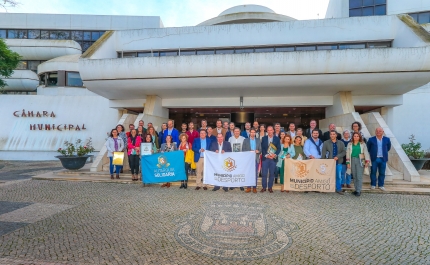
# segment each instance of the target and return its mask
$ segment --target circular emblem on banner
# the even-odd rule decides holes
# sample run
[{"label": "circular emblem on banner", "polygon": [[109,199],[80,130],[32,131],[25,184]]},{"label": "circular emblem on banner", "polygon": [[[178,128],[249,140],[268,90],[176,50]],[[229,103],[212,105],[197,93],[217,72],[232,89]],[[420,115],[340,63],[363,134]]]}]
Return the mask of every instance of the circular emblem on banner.
[{"label": "circular emblem on banner", "polygon": [[161,155],[158,158],[158,162],[157,167],[161,168],[163,167],[167,167],[171,164],[169,164],[167,158],[165,156]]},{"label": "circular emblem on banner", "polygon": [[223,168],[227,171],[230,172],[237,168],[235,160],[229,157],[224,160]]},{"label": "circular emblem on banner", "polygon": [[197,253],[205,255],[214,258],[234,260],[247,260],[264,258],[282,253],[291,246],[292,240],[290,233],[297,229],[297,225],[293,223],[289,223],[274,215],[266,214],[266,206],[251,204],[245,204],[238,202],[213,202],[205,205],[205,209],[199,213],[193,213],[175,220],[178,226],[175,235],[176,240],[183,246]]},{"label": "circular emblem on banner", "polygon": [[319,173],[321,175],[326,175],[328,174],[327,169],[328,165],[324,163],[322,164],[320,164],[319,169],[316,169],[317,173]]}]

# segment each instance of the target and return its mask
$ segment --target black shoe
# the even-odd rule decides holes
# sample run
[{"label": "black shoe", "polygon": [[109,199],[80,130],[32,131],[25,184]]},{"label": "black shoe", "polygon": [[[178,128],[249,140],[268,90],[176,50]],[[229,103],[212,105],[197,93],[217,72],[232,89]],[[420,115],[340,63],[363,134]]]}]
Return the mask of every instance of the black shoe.
[{"label": "black shoe", "polygon": [[220,189],[219,187],[216,187],[212,189],[212,191],[216,191]]},{"label": "black shoe", "polygon": [[185,181],[184,185],[184,189],[187,189],[187,183]]},{"label": "black shoe", "polygon": [[360,195],[361,197],[361,193],[360,192],[356,192],[355,196],[359,197]]},{"label": "black shoe", "polygon": [[184,186],[184,183],[181,183],[180,189],[186,188]]},{"label": "black shoe", "polygon": [[222,189],[226,192],[228,192],[228,188],[224,188]]},{"label": "black shoe", "polygon": [[357,193],[357,191],[352,192],[353,195],[356,195]]},{"label": "black shoe", "polygon": [[275,178],[275,184],[278,184],[278,178]]},{"label": "black shoe", "polygon": [[243,191],[244,191],[244,187],[240,187],[240,190]]},{"label": "black shoe", "polygon": [[233,190],[236,188],[231,187],[228,189]]}]

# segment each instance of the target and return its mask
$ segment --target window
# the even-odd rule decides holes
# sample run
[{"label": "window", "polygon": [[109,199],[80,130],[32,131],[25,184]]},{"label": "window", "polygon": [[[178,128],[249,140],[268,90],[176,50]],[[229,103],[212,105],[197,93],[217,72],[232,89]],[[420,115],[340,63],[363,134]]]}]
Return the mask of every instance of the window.
[{"label": "window", "polygon": [[83,52],[87,50],[92,44],[92,42],[88,41],[84,41],[83,43],[82,41],[81,47]]},{"label": "window", "polygon": [[430,12],[424,12],[426,13],[422,13],[418,14],[418,22],[419,24],[423,24],[430,23]]},{"label": "window", "polygon": [[43,39],[49,39],[49,31],[45,30],[41,30],[41,33],[40,38]]},{"label": "window", "polygon": [[366,45],[364,44],[341,44],[340,46],[339,44],[339,49],[362,49],[366,48]]},{"label": "window", "polygon": [[253,53],[254,51],[254,49],[250,48],[246,48],[244,49],[235,49],[235,53],[237,54],[248,53]]},{"label": "window", "polygon": [[375,43],[368,43],[368,48],[387,48],[391,47],[391,43],[389,42],[377,42]]},{"label": "window", "polygon": [[17,66],[16,70],[26,70],[27,68],[27,61],[20,61]]},{"label": "window", "polygon": [[385,15],[386,15],[386,0],[349,0],[349,16],[351,17],[364,16]]},{"label": "window", "polygon": [[196,51],[194,50],[188,50],[182,51],[181,49],[180,54],[180,56],[183,56],[196,55]]},{"label": "window", "polygon": [[28,38],[31,39],[40,39],[40,30],[28,30]]},{"label": "window", "polygon": [[137,56],[138,55],[134,52],[130,52],[126,53],[124,52],[122,55],[123,58],[133,58]]},{"label": "window", "polygon": [[277,52],[288,52],[295,51],[295,48],[293,47],[276,47],[275,50]]},{"label": "window", "polygon": [[8,38],[11,39],[26,39],[27,37],[27,30],[8,30]]},{"label": "window", "polygon": [[46,85],[49,86],[57,86],[58,78],[58,73],[56,72],[52,72],[50,73],[46,73],[46,82],[47,80]]},{"label": "window", "polygon": [[71,31],[71,39],[77,41],[79,41],[83,40],[83,31]]},{"label": "window", "polygon": [[37,68],[40,63],[41,65],[41,61],[37,61],[38,60],[34,61],[28,61],[28,69],[33,71],[37,73]]},{"label": "window", "polygon": [[316,50],[316,46],[297,46],[296,49],[296,51],[312,51]]},{"label": "window", "polygon": [[220,50],[216,50],[216,54],[232,54],[234,53],[234,49],[218,49]]},{"label": "window", "polygon": [[[138,54],[137,52],[137,57],[152,57],[152,53],[150,52],[139,52]],[[119,54],[119,58],[121,55],[122,54]]]},{"label": "window", "polygon": [[85,31],[83,34],[84,37],[83,40],[90,41],[91,39],[91,32],[89,32]]},{"label": "window", "polygon": [[50,31],[50,39],[57,39],[61,40],[70,39],[70,32],[68,31]]},{"label": "window", "polygon": [[258,53],[270,52],[274,52],[274,48],[272,47],[269,47],[265,48],[255,48],[255,52]]},{"label": "window", "polygon": [[210,55],[215,54],[215,51],[213,50],[199,50],[201,51],[197,51],[197,55]]},{"label": "window", "polygon": [[6,30],[0,29],[0,38],[1,38],[5,39],[6,37]]},{"label": "window", "polygon": [[66,75],[66,86],[73,87],[83,87],[83,82],[81,78],[79,73],[77,72],[67,72]]},{"label": "window", "polygon": [[45,74],[41,74],[39,77],[39,85],[43,86],[46,85],[46,80],[45,79],[46,75]]},{"label": "window", "polygon": [[100,32],[96,31],[97,32],[92,32],[91,35],[91,40],[93,41],[97,41],[100,36]]},{"label": "window", "polygon": [[334,50],[338,49],[338,46],[336,45],[318,45],[317,48],[317,50]]},{"label": "window", "polygon": [[178,52],[176,51],[162,51],[164,52],[160,52],[159,54],[160,58],[162,56],[177,56],[178,54]]}]

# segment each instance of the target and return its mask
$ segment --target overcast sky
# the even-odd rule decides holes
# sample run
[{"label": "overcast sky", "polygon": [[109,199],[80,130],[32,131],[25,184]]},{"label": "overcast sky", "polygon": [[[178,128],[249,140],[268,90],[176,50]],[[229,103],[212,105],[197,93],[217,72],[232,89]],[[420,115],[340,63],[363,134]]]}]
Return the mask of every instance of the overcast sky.
[{"label": "overcast sky", "polygon": [[[160,16],[163,22],[166,27],[193,26],[198,24],[206,20],[217,16],[224,10],[237,5],[250,4],[256,4],[263,5],[272,9],[277,13],[293,17],[300,20],[311,19],[324,18],[329,0],[222,0],[122,0],[17,0],[22,4],[14,8],[8,8],[7,12],[14,13],[44,13],[67,14],[89,14],[114,15]],[[6,12],[5,10],[0,10],[0,12]]]}]

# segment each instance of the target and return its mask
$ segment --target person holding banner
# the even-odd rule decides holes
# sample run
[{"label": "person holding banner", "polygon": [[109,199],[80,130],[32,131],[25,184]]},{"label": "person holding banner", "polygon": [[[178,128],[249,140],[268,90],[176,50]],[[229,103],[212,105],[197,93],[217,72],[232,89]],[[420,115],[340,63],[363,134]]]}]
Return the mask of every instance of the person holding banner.
[{"label": "person holding banner", "polygon": [[304,160],[306,157],[303,150],[303,141],[302,137],[306,137],[304,136],[297,135],[294,139],[294,152],[295,154],[292,158],[292,159],[297,160]]},{"label": "person holding banner", "polygon": [[139,166],[140,146],[142,141],[141,136],[137,135],[137,131],[138,130],[134,129],[130,132],[130,137],[128,137],[128,145],[127,143],[128,156],[130,163],[130,167],[132,175],[132,181],[136,181],[138,180]]},{"label": "person holding banner", "polygon": [[358,197],[361,195],[362,186],[363,178],[363,174],[366,167],[367,171],[370,164],[370,156],[366,145],[363,140],[360,132],[354,132],[352,137],[352,141],[348,143],[346,155],[346,163],[348,168],[346,173],[350,175],[352,173],[354,177],[353,181],[355,190],[353,194]]},{"label": "person holding banner", "polygon": [[284,171],[285,167],[284,160],[286,158],[291,158],[295,156],[295,149],[292,143],[292,137],[288,133],[284,138],[283,142],[281,142],[283,148],[279,155],[279,158],[277,163],[277,167],[280,168],[280,184],[282,184],[281,191],[282,192],[289,192],[288,190],[284,190],[283,188],[284,180]]},{"label": "person holding banner", "polygon": [[203,179],[204,163],[204,153],[206,150],[210,150],[210,146],[211,144],[210,139],[207,138],[207,133],[205,129],[201,129],[203,130],[200,130],[200,137],[195,139],[192,146],[192,150],[194,151],[194,160],[196,163],[196,190],[201,190],[199,189],[203,188],[203,190],[207,190],[207,186],[203,184],[202,179]]},{"label": "person holding banner", "polygon": [[[260,139],[256,137],[256,130],[253,128],[250,129],[250,134],[249,138],[245,139],[243,143],[242,150],[242,151],[247,152],[255,152],[256,166],[256,182],[257,184],[258,176],[258,169],[260,160],[261,150],[261,143]],[[253,193],[257,193],[257,187],[253,185],[252,190]],[[251,191],[251,187],[249,186],[245,191],[246,193],[250,193]]]},{"label": "person holding banner", "polygon": [[[145,139],[144,142],[147,143],[152,143],[152,151],[151,149],[152,154],[157,153],[158,147],[157,149],[156,143],[158,142],[155,142],[154,144],[153,139],[150,134],[147,134]],[[154,129],[151,127],[150,127],[150,128]]]},{"label": "person holding banner", "polygon": [[304,152],[307,158],[310,159],[319,159],[321,158],[323,142],[319,137],[319,129],[314,129],[312,132],[312,136],[305,143],[304,148]]},{"label": "person holding banner", "polygon": [[122,168],[122,166],[117,165],[113,165],[113,153],[116,152],[123,152],[124,148],[124,144],[123,139],[119,137],[118,130],[116,129],[112,129],[110,135],[105,144],[107,148],[107,157],[109,158],[110,164],[109,168],[111,179],[114,179],[114,166],[116,170],[116,179],[120,179],[119,174]]},{"label": "person holding banner", "polygon": [[[179,147],[178,149],[183,151],[184,153],[184,158],[186,159],[187,154],[192,148],[191,144],[188,141],[188,136],[186,133],[182,133],[179,137],[180,141]],[[185,162],[185,168],[186,180],[182,181],[181,180],[181,184],[180,189],[185,188],[183,189],[187,189],[188,177],[188,172],[190,168],[191,165],[189,163]]]},{"label": "person holding banner", "polygon": [[346,154],[345,146],[343,142],[337,139],[338,134],[335,130],[331,130],[329,135],[330,139],[324,142],[322,150],[323,158],[330,159],[334,159],[336,162],[336,193],[341,194],[339,195],[344,195],[344,192],[342,190],[342,174],[341,176],[342,169],[342,165],[344,158]]},{"label": "person holding banner", "polygon": [[[160,150],[161,153],[168,152],[177,151],[176,142],[172,142],[172,138],[173,139],[171,135],[167,135],[165,139],[165,143],[162,144]],[[171,184],[169,183],[171,182],[167,182],[167,183],[161,185],[161,187],[165,187],[169,188]]]},{"label": "person holding banner", "polygon": [[[218,133],[217,137],[217,141],[211,143],[210,151],[218,153],[232,152],[231,144],[229,142],[225,141],[224,142],[224,137],[222,133]],[[220,189],[220,186],[215,186],[212,191],[216,191]],[[223,187],[224,192],[228,192],[228,188],[227,187]]]},{"label": "person holding banner", "polygon": [[274,135],[274,130],[273,126],[267,126],[267,136],[263,136],[261,147],[262,145],[262,188],[260,192],[264,192],[268,189],[269,193],[273,193],[272,189],[276,172],[276,168],[277,158],[281,150],[280,141],[278,137]]},{"label": "person holding banner", "polygon": [[[231,144],[231,148],[233,152],[241,152],[242,150],[242,146],[243,142],[245,139],[245,137],[241,136],[241,130],[237,127],[235,127],[233,131],[233,136],[229,138],[228,142]],[[239,190],[244,191],[244,188],[242,187],[239,188],[241,189]],[[230,190],[232,190],[235,188],[231,187]]]}]

